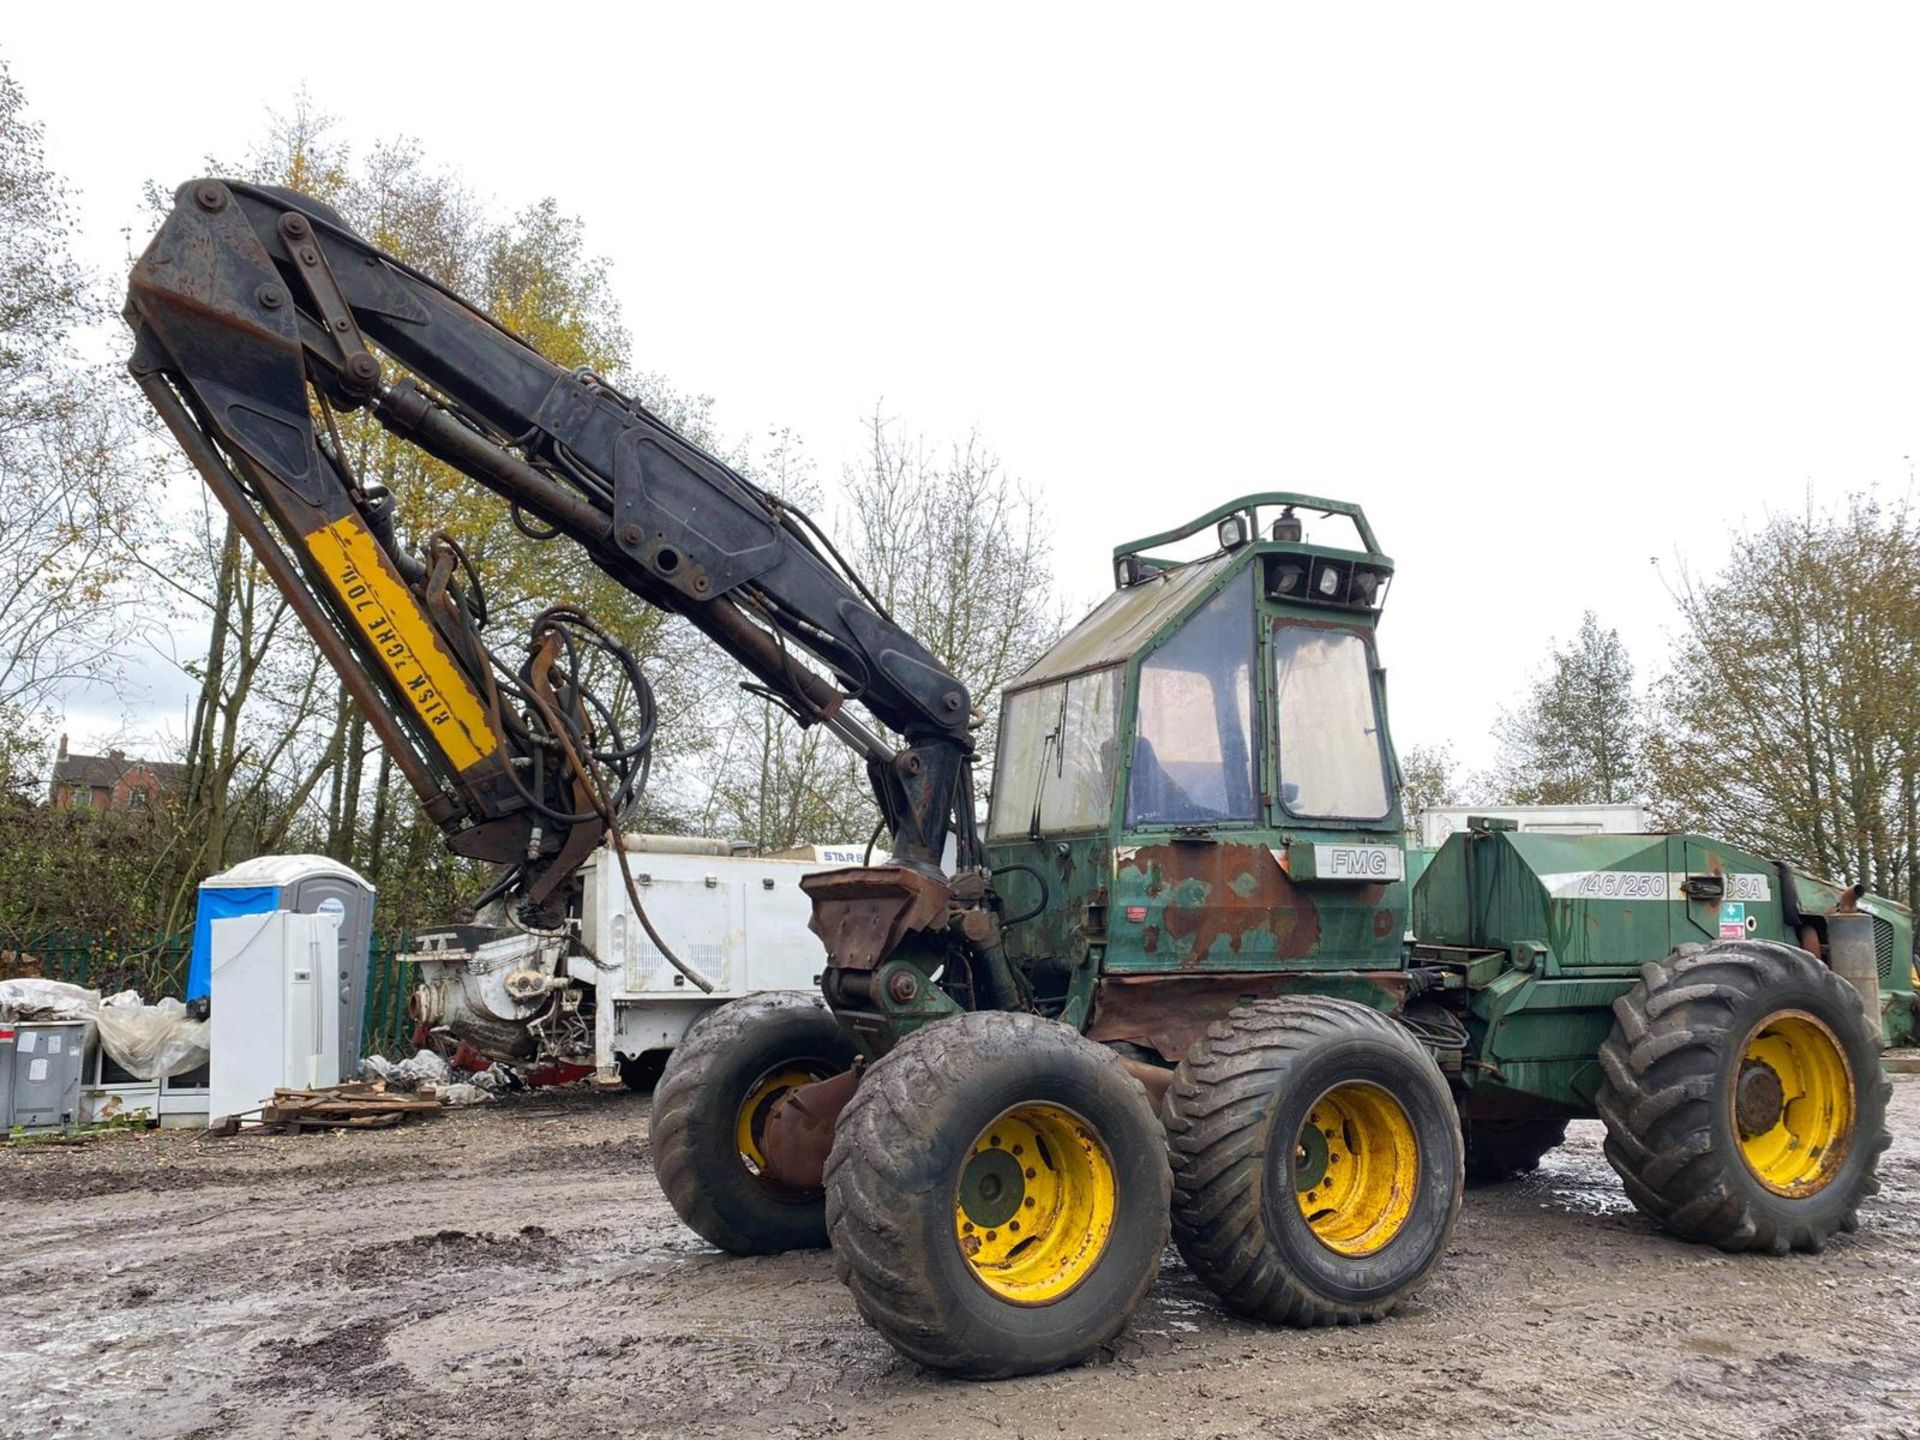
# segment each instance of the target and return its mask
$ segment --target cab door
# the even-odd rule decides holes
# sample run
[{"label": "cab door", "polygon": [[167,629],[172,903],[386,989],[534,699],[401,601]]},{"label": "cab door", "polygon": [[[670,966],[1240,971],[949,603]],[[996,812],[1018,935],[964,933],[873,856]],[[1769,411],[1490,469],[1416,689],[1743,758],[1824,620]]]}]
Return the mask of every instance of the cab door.
[{"label": "cab door", "polygon": [[1282,833],[1287,874],[1311,907],[1319,935],[1319,953],[1328,964],[1399,964],[1409,919],[1404,844],[1395,770],[1385,722],[1384,682],[1374,654],[1371,626],[1283,610],[1270,621],[1274,824]]}]

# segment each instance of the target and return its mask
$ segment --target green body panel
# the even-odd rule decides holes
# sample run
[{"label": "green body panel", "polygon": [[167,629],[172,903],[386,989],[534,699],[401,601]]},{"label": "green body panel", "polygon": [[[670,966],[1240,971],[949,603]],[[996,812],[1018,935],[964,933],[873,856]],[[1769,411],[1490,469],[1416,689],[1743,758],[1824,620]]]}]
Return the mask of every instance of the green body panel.
[{"label": "green body panel", "polygon": [[[1776,865],[1703,837],[1684,835],[1558,835],[1489,830],[1451,836],[1427,868],[1414,899],[1414,933],[1423,943],[1503,950],[1522,940],[1548,946],[1548,975],[1579,974],[1610,970],[1629,972],[1685,943],[1704,943],[1719,938],[1723,903],[1737,903],[1746,931],[1762,938],[1791,939],[1783,925]],[[1722,895],[1691,898],[1682,887],[1691,876],[1706,882],[1721,876]]]},{"label": "green body panel", "polygon": [[1471,1089],[1498,1091],[1582,1113],[1589,1112],[1601,1077],[1595,1055],[1613,1025],[1612,1002],[1635,982],[1631,978],[1558,979],[1508,968],[1491,984],[1472,993],[1468,1022],[1476,1062],[1462,1078]]},{"label": "green body panel", "polygon": [[[1587,1111],[1598,1077],[1591,1056],[1612,1026],[1611,1001],[1637,981],[1639,967],[1682,946],[1745,936],[1800,945],[1802,937],[1789,916],[1788,900],[1797,901],[1799,921],[1823,930],[1823,915],[1842,899],[1842,888],[1795,873],[1784,878],[1781,866],[1723,842],[1696,835],[1542,835],[1490,827],[1452,836],[1425,868],[1413,898],[1413,929],[1421,944],[1495,953],[1499,972],[1489,977],[1484,957],[1472,975],[1469,1029],[1479,1063],[1465,1076],[1468,1085],[1521,1092],[1576,1110]],[[1912,918],[1895,903],[1867,895],[1859,906],[1874,916],[1882,961],[1882,1030],[1888,1044],[1904,1043],[1913,1036],[1912,977],[1897,963],[1912,952]]]}]

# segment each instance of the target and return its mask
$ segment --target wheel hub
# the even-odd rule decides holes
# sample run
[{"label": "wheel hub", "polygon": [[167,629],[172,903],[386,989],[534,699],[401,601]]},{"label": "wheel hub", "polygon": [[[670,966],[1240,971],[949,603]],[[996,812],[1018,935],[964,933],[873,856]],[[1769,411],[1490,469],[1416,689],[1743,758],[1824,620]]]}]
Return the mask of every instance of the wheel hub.
[{"label": "wheel hub", "polygon": [[1329,1147],[1325,1134],[1313,1124],[1302,1127],[1296,1142],[1294,1172],[1296,1190],[1302,1192],[1314,1190],[1325,1177],[1328,1169]]},{"label": "wheel hub", "polygon": [[1784,1091],[1778,1074],[1763,1061],[1749,1060],[1743,1066],[1738,1079],[1736,1099],[1736,1119],[1741,1136],[1746,1139],[1765,1134],[1779,1123],[1784,1107]]},{"label": "wheel hub", "polygon": [[954,1185],[952,1214],[956,1247],[973,1277],[995,1297],[1019,1305],[1048,1305],[1069,1293],[1098,1266],[1118,1211],[1118,1183],[1110,1153],[1093,1127],[1071,1111],[1046,1103],[1027,1103],[1007,1109],[977,1136]]},{"label": "wheel hub", "polygon": [[1419,1151],[1410,1116],[1395,1096],[1369,1082],[1347,1082],[1330,1088],[1312,1105],[1294,1140],[1296,1203],[1317,1240],[1338,1254],[1358,1258],[1379,1252],[1403,1230],[1411,1214],[1419,1177]]},{"label": "wheel hub", "polygon": [[1743,1159],[1760,1183],[1780,1195],[1798,1199],[1823,1190],[1839,1172],[1851,1146],[1855,1122],[1855,1094],[1851,1064],[1837,1036],[1825,1022],[1807,1010],[1787,1009],[1768,1015],[1748,1035],[1732,1085],[1733,1118]]},{"label": "wheel hub", "polygon": [[791,1091],[825,1078],[822,1066],[797,1062],[773,1066],[749,1087],[737,1110],[735,1125],[735,1144],[742,1161],[756,1181],[769,1181],[767,1158],[763,1149],[766,1124],[775,1106]]},{"label": "wheel hub", "polygon": [[981,1227],[998,1227],[1020,1212],[1026,1188],[1022,1166],[1004,1149],[987,1149],[974,1154],[963,1172],[959,1194],[960,1205],[968,1220]]}]

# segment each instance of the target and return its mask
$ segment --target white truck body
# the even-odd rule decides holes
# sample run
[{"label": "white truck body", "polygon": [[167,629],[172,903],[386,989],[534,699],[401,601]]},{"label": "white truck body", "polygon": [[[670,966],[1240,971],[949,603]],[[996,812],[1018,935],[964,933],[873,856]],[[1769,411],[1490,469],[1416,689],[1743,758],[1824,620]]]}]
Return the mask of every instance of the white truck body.
[{"label": "white truck body", "polygon": [[1469,817],[1477,816],[1513,820],[1521,831],[1573,835],[1596,834],[1649,834],[1653,822],[1646,806],[1636,803],[1589,805],[1548,805],[1432,807],[1421,812],[1418,821],[1418,844],[1429,849],[1438,849],[1450,835],[1466,829]]},{"label": "white truck body", "polygon": [[620,1058],[671,1049],[703,1013],[726,1001],[768,990],[816,991],[826,952],[808,925],[812,908],[798,881],[807,874],[858,863],[863,847],[817,846],[818,858],[777,858],[731,853],[727,843],[689,837],[626,836],[627,861],[649,920],[675,954],[716,987],[705,994],[674,969],[649,938],[634,913],[615,853],[603,846],[586,868],[581,935],[594,960],[575,955],[568,964],[571,978],[595,987],[594,1062],[602,1076],[613,1072]]}]

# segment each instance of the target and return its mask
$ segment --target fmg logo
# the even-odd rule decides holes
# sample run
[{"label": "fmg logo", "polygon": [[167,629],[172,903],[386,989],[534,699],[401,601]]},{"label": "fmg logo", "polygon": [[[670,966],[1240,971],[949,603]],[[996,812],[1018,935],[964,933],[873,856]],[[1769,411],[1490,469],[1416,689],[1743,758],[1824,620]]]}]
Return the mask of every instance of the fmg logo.
[{"label": "fmg logo", "polygon": [[1315,845],[1314,850],[1314,869],[1316,878],[1370,882],[1380,882],[1401,879],[1404,873],[1402,854],[1398,847],[1357,845]]}]

